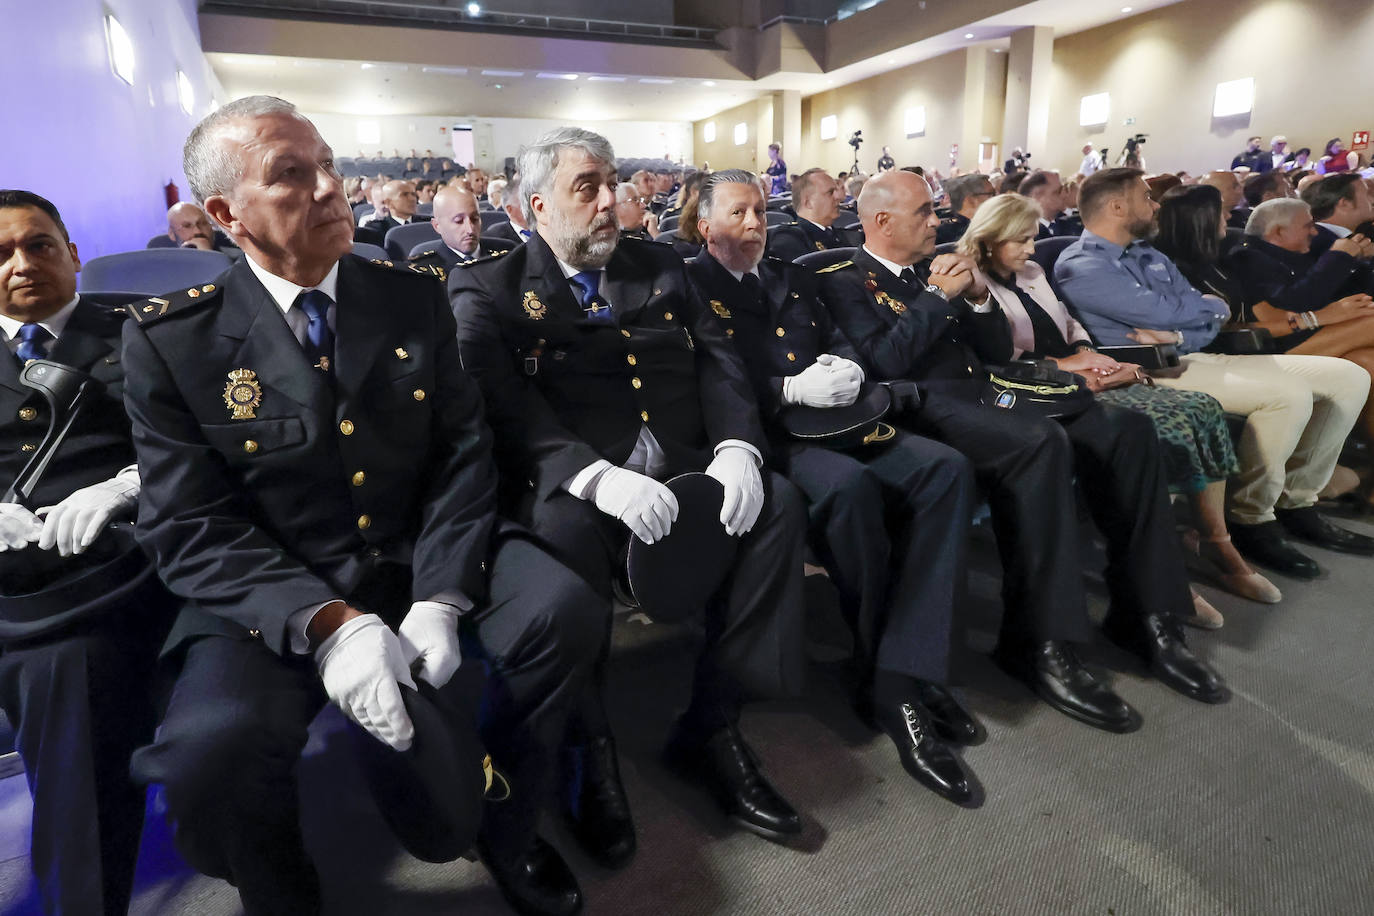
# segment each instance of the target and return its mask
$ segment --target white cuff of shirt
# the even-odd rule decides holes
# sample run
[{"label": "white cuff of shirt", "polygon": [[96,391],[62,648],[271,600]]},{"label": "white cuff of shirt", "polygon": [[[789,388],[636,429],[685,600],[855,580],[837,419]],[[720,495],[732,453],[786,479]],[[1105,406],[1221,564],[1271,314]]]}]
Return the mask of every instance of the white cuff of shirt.
[{"label": "white cuff of shirt", "polygon": [[595,491],[595,484],[602,474],[613,466],[608,460],[598,459],[571,477],[561,485],[563,489],[576,498],[585,500],[591,498]]},{"label": "white cuff of shirt", "polygon": [[[291,653],[299,655],[308,655],[311,651],[307,631],[310,623],[315,615],[325,606],[345,599],[337,598],[313,606],[309,606],[292,613],[287,619],[287,628]],[[434,601],[421,601],[412,603],[411,610],[422,605],[449,612],[458,617],[475,606],[465,595],[456,592],[445,595],[456,599],[457,603]]]},{"label": "white cuff of shirt", "polygon": [[713,455],[719,455],[723,449],[733,447],[741,448],[747,451],[754,457],[755,461],[756,467],[761,467],[763,463],[762,456],[758,449],[754,446],[746,441],[735,439],[727,439],[719,443],[713,451]]}]

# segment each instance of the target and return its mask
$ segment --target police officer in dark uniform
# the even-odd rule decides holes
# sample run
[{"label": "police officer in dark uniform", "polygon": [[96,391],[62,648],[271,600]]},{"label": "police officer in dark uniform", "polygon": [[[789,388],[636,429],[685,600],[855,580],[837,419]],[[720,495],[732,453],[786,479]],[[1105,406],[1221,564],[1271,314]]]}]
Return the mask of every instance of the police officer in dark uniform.
[{"label": "police officer in dark uniform", "polygon": [[893,429],[889,438],[844,452],[791,440],[779,424],[779,415],[789,404],[828,409],[853,404],[864,376],[853,350],[816,299],[813,275],[795,265],[763,257],[766,204],[753,175],[741,169],[715,172],[701,191],[699,214],[707,249],[687,267],[690,277],[744,355],[772,441],[775,465],[809,498],[812,539],[840,594],[843,609],[856,630],[862,675],[861,702],[896,743],[903,762],[914,777],[946,798],[964,804],[973,794],[957,759],[940,739],[966,744],[979,736],[977,725],[945,688],[956,604],[963,593],[967,533],[972,509],[973,473],[967,459],[949,446]]},{"label": "police officer in dark uniform", "polygon": [[295,770],[308,725],[327,699],[384,744],[406,752],[415,732],[402,697],[421,680],[437,690],[455,718],[469,721],[476,708],[454,675],[463,653],[483,658],[494,678],[481,731],[487,749],[515,788],[511,799],[489,810],[477,847],[507,898],[522,913],[572,914],[581,908],[580,890],[558,854],[534,834],[569,707],[595,649],[596,599],[583,583],[495,513],[496,474],[476,386],[460,370],[451,311],[432,278],[351,255],[349,218],[331,153],[311,123],[283,100],[257,95],[223,106],[199,124],[186,143],[186,171],[211,216],[242,244],[247,257],[213,283],[133,304],[123,340],[131,378],[126,397],[146,487],[139,514],[139,537],[171,591],[188,599],[167,644],[181,671],[155,742],[135,754],[134,775],[164,785],[178,849],[199,870],[234,883],[249,913],[314,913],[321,907],[318,880],[301,838]]},{"label": "police officer in dark uniform", "polygon": [[1227,696],[1220,678],[1185,647],[1177,618],[1190,612],[1191,600],[1170,513],[1157,440],[1143,414],[1097,405],[1063,423],[1018,410],[1004,410],[979,403],[986,375],[978,352],[1007,353],[1008,328],[969,262],[955,254],[928,260],[937,223],[925,180],[899,170],[869,180],[859,200],[867,242],[853,260],[818,271],[822,302],[857,350],[867,373],[876,378],[910,378],[920,383],[923,399],[912,429],[956,447],[970,459],[989,502],[1003,560],[1004,617],[997,659],[1060,711],[1098,727],[1122,733],[1139,727],[1139,715],[1079,663],[1070,643],[1088,638],[1088,622],[1078,557],[1073,477],[1076,473],[1087,492],[1087,504],[1108,544],[1107,582],[1112,602],[1106,625],[1108,635],[1142,655],[1162,682],[1196,700],[1218,702]]},{"label": "police officer in dark uniform", "polygon": [[839,214],[840,206],[845,194],[843,187],[823,169],[816,168],[802,173],[792,185],[792,198],[797,218],[796,222],[773,227],[768,232],[767,255],[790,262],[800,255],[815,251],[846,247],[854,247],[861,243],[861,236],[856,230],[836,229],[833,224]]},{"label": "police officer in dark uniform", "polygon": [[75,293],[79,257],[53,204],[25,190],[0,190],[0,339],[7,347],[0,355],[0,488],[9,488],[39,448],[52,420],[46,399],[20,381],[20,369],[30,359],[47,359],[89,374],[100,384],[55,453],[26,505],[0,502],[0,702],[14,727],[33,802],[32,861],[45,913],[124,913],[128,906],[143,819],[144,793],[127,778],[132,750],[151,738],[155,721],[150,674],[175,607],[130,536],[123,538],[106,523],[131,519],[140,489],[129,425],[121,399],[125,373],[119,350],[124,313],[93,304]]},{"label": "police officer in dark uniform", "polygon": [[412,267],[432,274],[445,282],[448,274],[455,266],[471,263],[481,258],[500,256],[510,251],[513,245],[482,244],[481,224],[476,196],[472,192],[459,188],[445,188],[435,195],[431,224],[441,237],[433,247],[410,258],[409,262]]},{"label": "police officer in dark uniform", "polygon": [[996,192],[987,176],[980,174],[971,174],[948,179],[943,183],[947,196],[950,215],[941,220],[936,232],[935,244],[946,244],[960,240],[967,229],[973,214],[981,203],[994,196]]},{"label": "police officer in dark uniform", "polygon": [[[480,382],[502,462],[507,499],[560,559],[582,574],[604,597],[603,646],[609,648],[613,568],[630,536],[650,544],[670,532],[679,506],[662,481],[681,473],[704,471],[721,483],[725,496],[719,522],[740,541],[733,571],[705,610],[706,641],[697,663],[690,705],[675,729],[669,758],[696,771],[738,823],[770,838],[796,835],[800,817],[764,778],[738,730],[739,706],[750,697],[795,694],[803,670],[800,560],[805,516],[800,495],[784,479],[759,467],[766,443],[747,374],[720,326],[688,283],[682,262],[666,245],[619,239],[615,215],[616,170],[611,146],[601,136],[571,126],[552,132],[519,153],[526,207],[537,219],[538,234],[511,254],[451,273],[449,282],[464,367]],[[576,835],[591,855],[607,866],[623,865],[636,844],[598,683],[590,685],[569,736],[568,809]]]}]

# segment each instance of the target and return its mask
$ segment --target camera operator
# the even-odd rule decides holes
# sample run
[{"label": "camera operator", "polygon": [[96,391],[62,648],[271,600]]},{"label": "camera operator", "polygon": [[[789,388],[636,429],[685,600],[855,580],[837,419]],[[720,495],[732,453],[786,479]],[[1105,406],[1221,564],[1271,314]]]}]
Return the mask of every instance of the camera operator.
[{"label": "camera operator", "polygon": [[1140,148],[1147,142],[1147,135],[1138,133],[1127,140],[1117,161],[1117,166],[1146,170],[1145,159]]},{"label": "camera operator", "polygon": [[1004,162],[1004,173],[1010,174],[1015,171],[1023,171],[1028,169],[1028,162],[1031,157],[1031,153],[1025,152],[1021,147],[1015,147],[1012,152],[1011,156]]}]

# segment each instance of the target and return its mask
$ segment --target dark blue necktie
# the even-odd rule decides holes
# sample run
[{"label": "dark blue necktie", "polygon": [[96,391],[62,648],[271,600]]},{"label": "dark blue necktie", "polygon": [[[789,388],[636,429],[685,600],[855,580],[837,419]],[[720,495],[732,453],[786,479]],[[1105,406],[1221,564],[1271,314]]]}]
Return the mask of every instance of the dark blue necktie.
[{"label": "dark blue necktie", "polygon": [[584,270],[572,276],[570,280],[582,290],[581,303],[589,321],[610,324],[614,324],[615,320],[609,302],[599,295],[600,270]]},{"label": "dark blue necktie", "polygon": [[20,343],[15,355],[22,367],[30,360],[47,358],[46,346],[53,339],[53,335],[46,329],[37,323],[24,323],[19,330],[18,336]]},{"label": "dark blue necktie", "polygon": [[328,295],[316,288],[301,293],[297,300],[297,304],[309,319],[305,342],[303,348],[307,357],[315,368],[331,373],[334,354],[335,338],[328,322],[328,309],[334,303]]}]

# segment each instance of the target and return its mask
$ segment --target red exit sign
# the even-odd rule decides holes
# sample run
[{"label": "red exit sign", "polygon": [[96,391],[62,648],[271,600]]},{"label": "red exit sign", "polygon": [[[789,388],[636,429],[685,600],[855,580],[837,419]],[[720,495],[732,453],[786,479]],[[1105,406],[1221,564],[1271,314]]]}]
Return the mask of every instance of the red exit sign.
[{"label": "red exit sign", "polygon": [[1351,149],[1356,150],[1361,150],[1369,147],[1370,137],[1370,131],[1357,131],[1353,133]]}]

